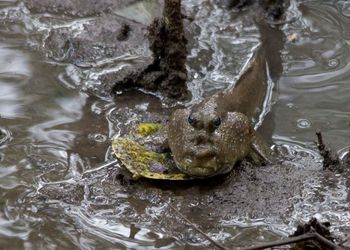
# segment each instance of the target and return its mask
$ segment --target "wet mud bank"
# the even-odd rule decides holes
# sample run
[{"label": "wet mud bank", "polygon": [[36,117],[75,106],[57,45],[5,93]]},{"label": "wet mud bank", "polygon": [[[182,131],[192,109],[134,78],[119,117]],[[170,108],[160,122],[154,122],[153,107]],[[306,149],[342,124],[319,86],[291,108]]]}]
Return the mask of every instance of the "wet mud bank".
[{"label": "wet mud bank", "polygon": [[[313,159],[313,155],[305,155],[305,152],[294,152],[294,156],[304,160],[302,167],[290,161],[285,161],[277,165],[256,168],[248,162],[244,162],[228,175],[195,182],[168,182],[140,180],[136,181],[126,178],[122,171],[117,172],[113,166],[107,167],[97,171],[93,170],[83,174],[81,179],[74,183],[65,182],[44,185],[34,199],[49,200],[56,199],[63,202],[62,207],[79,206],[88,202],[92,210],[107,206],[113,206],[116,214],[123,213],[123,221],[138,221],[137,227],[141,229],[144,222],[149,225],[156,231],[160,230],[172,237],[179,239],[188,247],[214,247],[194,227],[181,217],[182,215],[195,225],[215,239],[220,235],[219,241],[227,248],[252,246],[252,235],[257,235],[253,242],[263,243],[280,240],[284,237],[280,233],[286,233],[283,226],[277,226],[287,224],[294,220],[309,220],[314,212],[311,202],[315,207],[323,204],[327,196],[319,193],[323,188],[315,189],[304,184],[310,182],[316,184],[331,182],[337,177],[333,172],[320,172],[320,167],[310,163]],[[269,227],[279,228],[279,233],[268,231]],[[337,209],[346,209],[346,204],[337,204]],[[73,192],[56,192],[62,188],[66,190],[77,190]],[[102,196],[110,197],[108,200],[94,200]],[[307,233],[299,229],[295,235]],[[39,211],[45,212],[45,207],[39,206]],[[301,209],[305,215],[298,214]],[[337,237],[337,243],[342,240]]]},{"label": "wet mud bank", "polygon": [[45,0],[26,0],[24,2],[26,7],[33,13],[48,13],[58,15],[64,15],[80,17],[84,17],[104,14],[112,12],[114,8],[119,8],[124,7],[136,1],[132,0],[105,0],[101,1],[89,0],[65,1]]},{"label": "wet mud bank", "polygon": [[150,45],[145,37],[147,33],[147,28],[145,25],[136,23],[127,19],[113,15],[103,15],[76,27],[59,28],[51,30],[44,41],[44,46],[47,56],[59,62],[63,62],[70,63],[82,70],[99,69],[103,70],[103,74],[97,74],[95,78],[103,86],[95,89],[99,95],[110,96],[115,85],[131,75],[144,71],[147,67],[153,63],[152,53],[146,48]]},{"label": "wet mud bank", "polygon": [[[186,83],[187,77],[186,62],[187,52],[186,45],[187,41],[184,34],[183,19],[181,1],[177,0],[166,1],[158,0],[150,1],[149,5],[133,1],[102,1],[97,3],[93,2],[79,1],[75,2],[63,1],[59,3],[54,3],[50,1],[33,1],[26,2],[26,6],[34,13],[43,13],[62,14],[75,17],[80,17],[85,19],[74,21],[69,25],[58,25],[44,36],[43,46],[47,56],[59,62],[71,63],[77,67],[84,69],[102,67],[108,63],[108,67],[103,75],[97,76],[103,87],[100,91],[107,96],[128,88],[140,87],[153,92],[159,91],[162,95],[172,98],[187,99],[189,95]],[[136,9],[152,8],[145,18],[133,18],[129,13],[132,6]],[[118,65],[110,64],[110,60],[124,61]],[[132,14],[141,15],[137,12]]]},{"label": "wet mud bank", "polygon": [[184,34],[183,15],[181,12],[181,0],[170,0],[165,2],[163,12],[163,16],[154,20],[148,28],[148,32],[147,37],[150,44],[150,48],[153,53],[153,62],[143,71],[135,73],[121,81],[116,83],[114,90],[115,92],[124,87],[140,86],[153,91],[157,91],[158,90],[169,97],[174,98],[185,99],[189,97],[189,94],[186,83],[187,79],[186,61],[187,53],[186,45],[187,41]]}]

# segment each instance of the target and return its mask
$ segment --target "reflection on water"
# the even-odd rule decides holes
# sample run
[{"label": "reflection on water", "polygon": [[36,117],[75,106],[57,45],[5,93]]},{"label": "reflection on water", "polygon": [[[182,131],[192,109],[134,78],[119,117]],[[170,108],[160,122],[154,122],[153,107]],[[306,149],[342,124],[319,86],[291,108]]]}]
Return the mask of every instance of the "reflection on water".
[{"label": "reflection on water", "polygon": [[31,98],[30,96],[25,96],[22,91],[22,87],[26,84],[31,76],[31,68],[28,56],[19,50],[11,48],[11,46],[4,44],[0,44],[0,66],[1,82],[0,105],[0,113],[3,118],[13,119],[16,118],[27,118],[25,107],[26,105],[30,104]]},{"label": "reflection on water", "polygon": [[[318,128],[327,132],[325,136],[328,143],[334,149],[341,148],[348,145],[349,130],[347,124],[349,120],[347,104],[350,99],[348,94],[349,86],[348,82],[349,76],[349,60],[348,31],[349,19],[344,12],[346,8],[346,1],[310,1],[300,5],[299,9],[303,17],[285,28],[288,33],[299,32],[300,38],[297,42],[287,44],[284,56],[286,72],[279,83],[280,100],[276,106],[276,123],[275,133],[283,136],[292,137],[302,141],[312,141],[314,132]],[[296,126],[299,119],[307,119],[311,126],[304,127]],[[289,113],[288,117],[281,117],[285,113]]]},{"label": "reflection on water", "polygon": [[[209,247],[210,243],[176,215],[173,208],[180,211],[210,236],[230,247],[244,246],[278,239],[292,232],[296,225],[314,216],[322,220],[330,220],[337,235],[342,236],[350,230],[349,190],[346,175],[322,172],[320,159],[314,143],[316,128],[322,128],[327,143],[334,149],[341,149],[341,156],[345,157],[349,143],[349,60],[349,41],[350,5],[344,1],[293,1],[288,14],[291,22],[282,27],[286,35],[298,33],[296,41],[286,43],[282,52],[283,73],[280,79],[273,78],[275,89],[262,130],[268,137],[271,133],[275,149],[283,158],[280,165],[261,168],[243,167],[226,178],[209,180],[204,184],[189,185],[130,182],[121,178],[118,164],[98,165],[102,162],[111,160],[109,141],[113,136],[125,133],[125,126],[143,119],[165,120],[169,112],[156,97],[132,91],[119,96],[114,101],[107,97],[88,95],[84,90],[91,88],[101,88],[101,76],[137,64],[142,56],[131,54],[100,58],[107,50],[97,56],[98,61],[81,61],[79,66],[43,57],[43,42],[51,29],[72,28],[77,34],[97,16],[65,16],[58,13],[31,13],[22,2],[4,1],[0,3],[0,17],[2,24],[0,28],[0,129],[8,136],[0,142],[0,245],[5,249],[44,248],[90,249],[94,248],[139,249],[176,249]],[[239,14],[225,10],[211,1],[183,1],[186,15],[195,21],[186,20],[189,48],[188,64],[190,89],[195,103],[203,97],[232,84],[259,40],[258,29],[245,13]]]}]

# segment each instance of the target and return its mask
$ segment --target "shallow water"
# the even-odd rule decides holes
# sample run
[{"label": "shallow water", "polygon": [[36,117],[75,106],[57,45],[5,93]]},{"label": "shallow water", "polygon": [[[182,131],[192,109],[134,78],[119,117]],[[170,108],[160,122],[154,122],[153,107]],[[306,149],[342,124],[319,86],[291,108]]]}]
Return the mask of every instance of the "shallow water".
[{"label": "shallow water", "polygon": [[[205,184],[188,185],[147,183],[143,182],[125,183],[119,179],[116,165],[98,167],[100,163],[111,158],[109,145],[111,137],[125,133],[125,125],[132,124],[150,114],[164,119],[170,111],[156,97],[133,91],[125,93],[114,99],[99,94],[100,83],[98,77],[125,64],[132,64],[137,55],[127,55],[122,58],[106,58],[94,63],[100,67],[82,68],[50,57],[50,53],[43,53],[43,41],[49,30],[65,26],[78,30],[84,22],[89,22],[94,16],[74,18],[56,14],[31,13],[21,2],[0,1],[0,102],[1,128],[9,135],[0,150],[0,245],[5,249],[71,248],[132,249],[173,249],[212,248],[210,244],[174,212],[174,207],[212,237],[229,247],[247,246],[257,243],[278,239],[292,232],[299,222],[307,222],[312,216],[332,222],[332,230],[339,238],[350,232],[349,189],[346,176],[321,171],[320,159],[314,143],[316,128],[323,130],[326,143],[337,151],[349,146],[349,115],[347,104],[350,100],[349,87],[349,40],[350,4],[344,1],[292,1],[288,14],[291,22],[282,27],[287,36],[296,33],[298,38],[293,42],[287,41],[282,51],[283,71],[275,86],[271,101],[271,110],[264,120],[261,130],[265,137],[271,137],[278,150],[285,155],[283,167],[235,171],[225,179],[215,179]],[[188,58],[189,85],[194,98],[189,104],[226,87],[233,82],[259,40],[258,28],[244,15],[224,10],[211,1],[183,1],[186,14],[195,20],[187,23],[190,54]]]}]

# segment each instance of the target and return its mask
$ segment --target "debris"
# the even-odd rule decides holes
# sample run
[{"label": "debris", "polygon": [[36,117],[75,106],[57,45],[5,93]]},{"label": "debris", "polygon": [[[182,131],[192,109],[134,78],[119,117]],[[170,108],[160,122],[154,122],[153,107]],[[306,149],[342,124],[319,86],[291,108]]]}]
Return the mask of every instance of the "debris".
[{"label": "debris", "polygon": [[[320,223],[316,218],[312,218],[309,222],[303,225],[299,225],[296,231],[290,236],[293,237],[303,235],[310,233],[317,233],[318,235],[316,239],[312,239],[296,244],[296,245],[293,249],[313,250],[320,249],[329,249],[330,246],[336,247],[335,245],[333,246],[334,242],[334,238],[331,235],[330,230],[329,232],[330,223],[328,222]],[[323,240],[320,240],[322,236]],[[336,248],[332,248],[330,249],[334,249]]]},{"label": "debris", "polygon": [[326,147],[323,141],[323,138],[320,130],[317,130],[316,132],[317,140],[318,140],[316,144],[321,156],[323,157],[323,169],[327,169],[333,171],[340,171],[340,173],[343,169],[343,167],[340,162],[337,156],[336,156],[331,152],[329,148]]},{"label": "debris", "polygon": [[277,241],[272,242],[263,244],[256,246],[245,248],[240,249],[243,250],[254,250],[270,248],[285,245],[289,245],[293,243],[298,243],[291,249],[298,250],[307,250],[326,249],[341,250],[345,249],[339,246],[334,243],[334,239],[331,235],[329,229],[330,223],[328,222],[323,223],[319,223],[316,218],[312,218],[309,222],[303,225],[298,226],[296,232],[288,238]]}]

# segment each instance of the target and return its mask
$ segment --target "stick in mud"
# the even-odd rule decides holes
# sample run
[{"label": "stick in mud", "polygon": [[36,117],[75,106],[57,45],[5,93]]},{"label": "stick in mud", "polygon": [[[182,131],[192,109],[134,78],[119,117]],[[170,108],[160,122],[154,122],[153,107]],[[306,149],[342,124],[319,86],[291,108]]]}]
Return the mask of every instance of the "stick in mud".
[{"label": "stick in mud", "polygon": [[186,63],[187,51],[186,47],[187,41],[184,34],[183,17],[181,10],[181,0],[166,0],[165,3],[163,16],[161,19],[157,19],[149,26],[149,33],[150,47],[154,54],[155,58],[155,63],[159,64],[160,70],[165,73],[165,78],[159,87],[164,90],[170,95],[176,97],[180,97],[187,93],[187,88],[186,84],[187,78],[187,72],[185,64]]},{"label": "stick in mud", "polygon": [[333,155],[329,148],[328,149],[324,143],[321,131],[319,130],[316,131],[317,141],[317,147],[320,153],[320,154],[323,158],[323,169],[327,169],[333,171],[341,171],[343,168],[337,156]]},{"label": "stick in mud", "polygon": [[187,50],[186,46],[187,40],[184,33],[183,17],[181,10],[181,0],[165,0],[164,5],[163,16],[160,18],[156,18],[148,27],[148,38],[151,50],[153,53],[153,63],[148,66],[145,70],[132,74],[121,81],[116,83],[112,91],[115,93],[124,88],[137,87],[141,87],[153,91],[159,91],[171,98],[186,99],[191,95],[187,88],[187,71],[186,66]]}]

